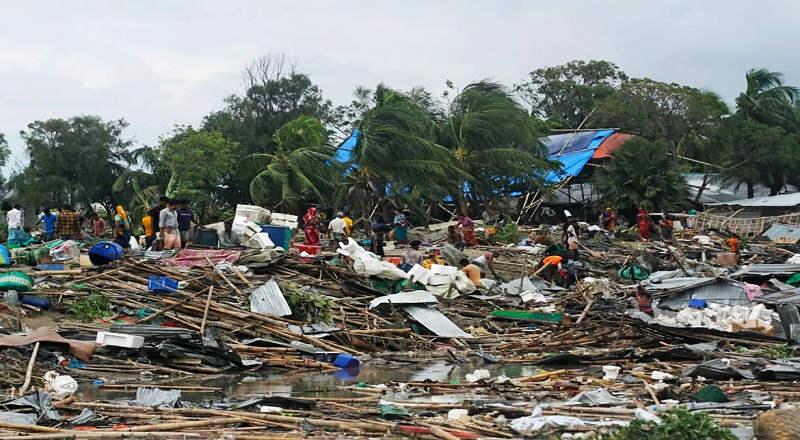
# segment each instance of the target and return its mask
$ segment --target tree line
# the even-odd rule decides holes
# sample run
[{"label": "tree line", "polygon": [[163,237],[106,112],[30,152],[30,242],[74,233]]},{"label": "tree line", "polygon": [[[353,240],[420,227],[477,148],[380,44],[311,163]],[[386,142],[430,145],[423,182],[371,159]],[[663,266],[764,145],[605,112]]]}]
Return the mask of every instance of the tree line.
[{"label": "tree line", "polygon": [[[653,142],[620,160],[616,166],[654,174],[684,171],[719,173],[724,180],[750,188],[761,183],[777,194],[785,185],[798,183],[800,111],[797,88],[783,84],[781,75],[764,69],[751,70],[744,75],[743,89],[732,108],[711,92],[677,84],[631,77],[608,61],[578,61],[532,71],[526,79],[510,87],[485,79],[461,86],[447,81],[444,93],[438,96],[423,88],[401,91],[384,84],[356,89],[351,103],[334,106],[308,76],[279,55],[260,58],[244,68],[243,92],[227,97],[222,108],[209,113],[198,126],[180,126],[161,137],[156,145],[139,146],[124,133],[128,125],[124,120],[108,121],[94,115],[32,122],[21,134],[27,159],[3,184],[17,200],[41,206],[100,203],[109,211],[115,204],[124,204],[137,219],[160,195],[189,200],[203,219],[210,219],[240,203],[270,204],[284,211],[297,211],[310,204],[324,208],[346,206],[359,213],[387,213],[396,205],[421,213],[508,209],[511,196],[537,189],[545,194],[554,188],[543,177],[560,164],[549,161],[539,138],[554,129],[615,128]],[[597,184],[608,200],[629,205],[654,197],[660,206],[677,203],[675,196],[656,197],[649,185],[679,185],[671,193],[681,193],[680,182],[666,177],[643,186],[626,179],[625,168],[614,176],[597,173]],[[0,133],[0,164],[8,159],[7,143]],[[343,157],[339,146],[355,133],[354,137]]]}]

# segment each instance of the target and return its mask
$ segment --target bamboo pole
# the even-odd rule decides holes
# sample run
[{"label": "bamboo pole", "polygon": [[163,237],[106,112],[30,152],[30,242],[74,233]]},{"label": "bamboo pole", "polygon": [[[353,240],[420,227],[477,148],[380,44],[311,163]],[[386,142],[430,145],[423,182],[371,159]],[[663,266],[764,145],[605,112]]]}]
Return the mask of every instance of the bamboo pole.
[{"label": "bamboo pole", "polygon": [[34,346],[32,354],[27,368],[24,382],[21,387],[19,391],[20,391],[20,395],[24,395],[24,394],[28,387],[30,383],[32,374],[32,370],[33,370],[40,345],[40,342],[36,342]]},{"label": "bamboo pole", "polygon": [[202,320],[200,327],[200,334],[203,336],[207,320],[209,309],[213,293],[214,287],[210,286],[208,290],[208,295],[206,300],[205,307]]}]

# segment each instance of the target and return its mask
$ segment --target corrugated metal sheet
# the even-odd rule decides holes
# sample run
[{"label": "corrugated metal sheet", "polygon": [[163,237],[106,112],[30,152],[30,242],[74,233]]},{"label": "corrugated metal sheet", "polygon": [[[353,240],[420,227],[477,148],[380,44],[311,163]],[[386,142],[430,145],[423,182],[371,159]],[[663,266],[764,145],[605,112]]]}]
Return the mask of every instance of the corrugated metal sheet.
[{"label": "corrugated metal sheet", "polygon": [[800,289],[792,289],[794,290],[781,291],[769,293],[763,295],[755,298],[753,301],[766,304],[800,304]]},{"label": "corrugated metal sheet", "polygon": [[800,272],[800,264],[752,264],[742,268],[736,272],[730,275],[731,277],[754,276],[790,276]]},{"label": "corrugated metal sheet", "polygon": [[435,334],[442,337],[463,338],[472,338],[473,336],[465,332],[461,329],[447,317],[437,310],[426,306],[404,306],[403,309],[419,323]]},{"label": "corrugated metal sheet", "polygon": [[647,278],[647,282],[653,283],[658,282],[669,279],[680,278],[693,277],[697,274],[694,271],[688,270],[685,272],[679,269],[678,270],[668,271],[660,271],[654,272]]},{"label": "corrugated metal sheet", "polygon": [[293,313],[278,285],[274,280],[270,280],[250,294],[250,308],[252,312],[266,315],[279,316],[287,316]]},{"label": "corrugated metal sheet", "polygon": [[785,243],[796,244],[800,239],[800,225],[773,224],[769,229],[762,234],[762,236],[767,238],[776,243]]},{"label": "corrugated metal sheet", "polygon": [[674,291],[684,291],[688,289],[698,287],[707,284],[711,284],[715,282],[715,279],[711,278],[701,278],[693,277],[689,278],[683,277],[681,278],[671,278],[660,280],[657,282],[652,282],[648,279],[643,282],[648,292],[654,293]]},{"label": "corrugated metal sheet", "polygon": [[759,197],[750,199],[742,199],[718,203],[712,204],[712,206],[728,206],[751,207],[758,207],[762,208],[773,207],[794,207],[800,205],[800,192],[797,193],[783,194],[772,196]]},{"label": "corrugated metal sheet", "polygon": [[388,304],[390,303],[395,305],[408,304],[437,304],[438,300],[434,295],[427,291],[421,290],[416,291],[403,292],[384,296],[373,299],[370,303],[369,309],[373,309],[383,304]]},{"label": "corrugated metal sheet", "polygon": [[681,309],[689,306],[689,300],[696,299],[707,300],[707,302],[733,306],[751,306],[752,304],[744,290],[744,283],[731,280],[726,280],[718,281],[711,278],[711,283],[687,289],[682,291],[662,300],[658,303],[658,307],[667,307],[673,309]]}]

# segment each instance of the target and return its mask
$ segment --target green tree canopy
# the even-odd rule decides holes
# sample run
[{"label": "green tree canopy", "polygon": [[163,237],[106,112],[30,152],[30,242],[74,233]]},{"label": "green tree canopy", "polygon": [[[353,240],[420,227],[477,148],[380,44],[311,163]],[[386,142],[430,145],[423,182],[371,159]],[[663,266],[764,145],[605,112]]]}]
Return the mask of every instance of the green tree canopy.
[{"label": "green tree canopy", "polygon": [[614,127],[623,132],[632,134],[648,139],[662,139],[667,142],[676,162],[678,158],[678,143],[688,134],[708,135],[716,130],[724,115],[728,114],[728,108],[718,95],[673,83],[665,83],[652,80],[635,78],[624,82],[616,92],[598,103],[596,112],[592,116],[591,120],[594,126]]},{"label": "green tree canopy", "polygon": [[675,209],[686,203],[687,183],[675,163],[668,155],[669,147],[665,140],[651,141],[640,138],[632,138],[612,154],[613,159],[610,163],[596,171],[594,175],[594,183],[604,203],[616,209],[628,209],[641,207],[649,211],[663,211]]},{"label": "green tree canopy", "polygon": [[[0,167],[5,166],[10,155],[10,151],[7,142],[3,133],[0,133]],[[5,183],[5,179],[0,172],[0,186],[3,186]]]},{"label": "green tree canopy", "polygon": [[612,95],[623,81],[627,80],[627,75],[612,62],[592,60],[590,61],[572,61],[563,65],[537,69],[529,73],[529,80],[515,86],[515,90],[531,107],[531,115],[547,120],[553,121],[564,127],[577,128],[592,111],[600,101]]},{"label": "green tree canopy", "polygon": [[20,133],[26,147],[26,152],[30,160],[25,168],[15,173],[10,182],[12,187],[18,191],[20,198],[41,206],[58,206],[64,203],[81,203],[87,206],[95,202],[101,203],[108,211],[118,202],[111,188],[115,180],[126,171],[131,158],[130,148],[132,141],[123,137],[122,133],[128,124],[123,120],[105,122],[99,116],[79,116],[67,120],[55,119],[28,124],[28,130]]},{"label": "green tree canopy", "polygon": [[798,131],[800,127],[794,113],[794,109],[800,97],[800,88],[784,85],[782,74],[762,68],[749,70],[746,74],[746,90],[736,98],[737,112],[742,116],[770,126],[781,126],[790,131]]}]

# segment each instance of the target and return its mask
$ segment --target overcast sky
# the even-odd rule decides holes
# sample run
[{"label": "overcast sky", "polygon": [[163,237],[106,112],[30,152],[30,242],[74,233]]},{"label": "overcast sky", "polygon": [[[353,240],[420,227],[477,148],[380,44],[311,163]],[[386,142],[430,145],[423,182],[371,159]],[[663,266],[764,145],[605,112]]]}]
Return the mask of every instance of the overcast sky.
[{"label": "overcast sky", "polygon": [[533,69],[561,64],[577,59],[605,59],[616,63],[630,76],[674,82],[716,91],[730,103],[744,87],[744,73],[753,66],[783,72],[787,82],[800,86],[800,61],[797,54],[800,1],[704,0],[570,0],[566,1],[540,0],[420,0],[382,1],[354,0],[173,1],[129,0],[82,1],[2,0],[0,12],[0,133],[5,133],[17,160],[23,157],[23,145],[17,133],[32,121],[94,113],[106,119],[125,118],[130,124],[127,134],[141,144],[153,144],[176,124],[198,124],[204,115],[223,106],[224,97],[241,91],[241,68],[254,58],[271,53],[285,53],[321,87],[325,97],[340,105],[349,102],[356,85],[373,87],[381,81],[403,90],[420,84],[439,94],[447,78],[460,85],[487,77],[511,85],[519,82]]}]

